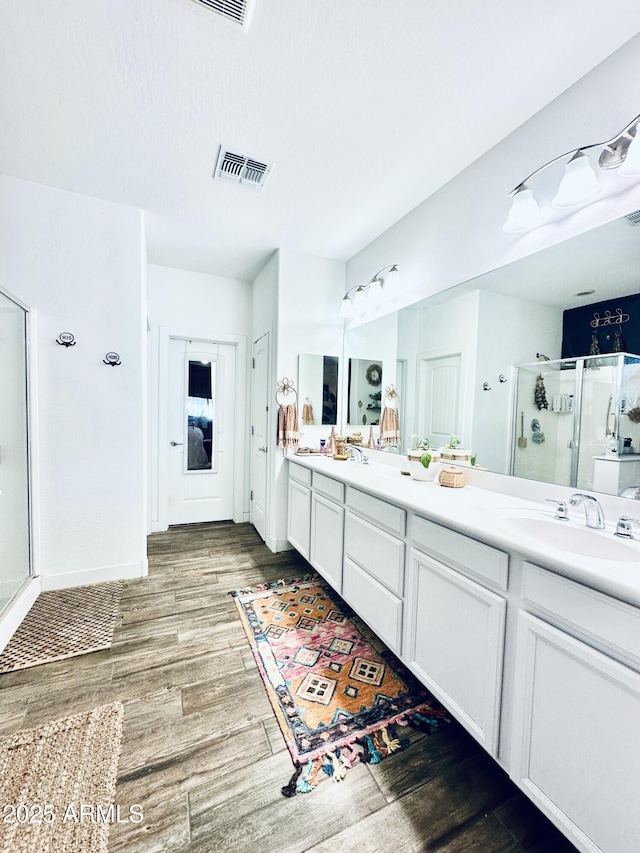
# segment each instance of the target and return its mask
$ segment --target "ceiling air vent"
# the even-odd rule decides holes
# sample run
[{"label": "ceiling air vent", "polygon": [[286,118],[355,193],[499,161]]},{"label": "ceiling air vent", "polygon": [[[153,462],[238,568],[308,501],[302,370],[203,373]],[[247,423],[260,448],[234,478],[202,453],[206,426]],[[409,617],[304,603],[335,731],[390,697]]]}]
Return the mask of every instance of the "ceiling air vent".
[{"label": "ceiling air vent", "polygon": [[198,5],[206,7],[218,15],[220,19],[233,25],[244,32],[247,31],[252,15],[255,0],[194,0]]},{"label": "ceiling air vent", "polygon": [[630,224],[635,226],[640,225],[640,210],[627,214],[625,217]]},{"label": "ceiling air vent", "polygon": [[241,184],[247,187],[260,190],[265,184],[273,164],[265,161],[261,161],[242,153],[221,146],[214,173],[214,178],[218,178]]}]

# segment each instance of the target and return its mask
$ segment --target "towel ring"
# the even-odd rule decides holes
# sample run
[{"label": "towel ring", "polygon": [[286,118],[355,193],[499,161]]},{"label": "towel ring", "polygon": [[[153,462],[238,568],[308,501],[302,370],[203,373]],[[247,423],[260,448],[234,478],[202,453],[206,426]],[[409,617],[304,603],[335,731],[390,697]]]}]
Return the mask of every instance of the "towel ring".
[{"label": "towel ring", "polygon": [[295,396],[294,404],[297,404],[298,398],[297,392],[294,386],[294,382],[285,377],[280,382],[278,380],[275,398],[278,405],[287,405],[288,401],[282,401],[278,395],[286,397],[292,392]]},{"label": "towel ring", "polygon": [[385,388],[385,400],[391,400],[396,399],[399,403],[399,395],[394,385],[391,384]]}]

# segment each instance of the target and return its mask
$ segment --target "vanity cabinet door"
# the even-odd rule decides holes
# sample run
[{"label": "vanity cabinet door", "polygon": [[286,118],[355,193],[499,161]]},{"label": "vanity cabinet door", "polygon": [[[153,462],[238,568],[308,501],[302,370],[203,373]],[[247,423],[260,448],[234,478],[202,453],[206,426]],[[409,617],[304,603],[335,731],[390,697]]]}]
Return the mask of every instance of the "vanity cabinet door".
[{"label": "vanity cabinet door", "polygon": [[287,539],[293,546],[305,559],[309,559],[311,515],[311,489],[295,480],[290,478],[288,488]]},{"label": "vanity cabinet door", "polygon": [[338,593],[342,593],[342,573],[344,530],[344,507],[315,493],[312,499],[311,524],[310,560],[313,566],[331,585]]},{"label": "vanity cabinet door", "polygon": [[638,848],[640,836],[640,800],[638,776],[640,765],[640,674],[532,615],[520,611],[518,615],[517,659],[511,775],[528,795],[563,831],[580,850],[592,853],[627,853]]},{"label": "vanity cabinet door", "polygon": [[506,605],[504,598],[430,557],[412,549],[410,557],[409,579],[406,602],[406,626],[404,640],[404,657],[413,671],[492,756],[497,756]]}]

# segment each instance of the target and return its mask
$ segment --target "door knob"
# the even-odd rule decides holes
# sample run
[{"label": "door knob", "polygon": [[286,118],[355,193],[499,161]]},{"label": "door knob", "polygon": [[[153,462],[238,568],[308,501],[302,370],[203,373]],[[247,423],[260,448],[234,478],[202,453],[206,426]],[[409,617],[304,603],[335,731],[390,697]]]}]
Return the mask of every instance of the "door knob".
[{"label": "door knob", "polygon": [[170,443],[172,447],[178,446],[182,446],[184,444],[181,442],[177,442],[172,440]]},{"label": "door knob", "polygon": [[267,453],[267,447],[265,446],[261,447],[259,447],[257,448],[259,452]]}]

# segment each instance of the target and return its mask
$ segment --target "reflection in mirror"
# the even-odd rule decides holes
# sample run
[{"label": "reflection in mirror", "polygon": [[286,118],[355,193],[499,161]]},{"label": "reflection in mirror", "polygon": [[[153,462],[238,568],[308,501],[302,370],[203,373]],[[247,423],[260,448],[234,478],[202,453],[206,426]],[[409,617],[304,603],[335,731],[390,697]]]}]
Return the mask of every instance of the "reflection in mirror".
[{"label": "reflection in mirror", "polygon": [[[402,390],[399,386],[397,374],[397,354],[398,344],[397,337],[398,325],[396,312],[347,331],[344,336],[344,362],[349,369],[350,361],[354,362],[343,388],[343,409],[344,415],[343,432],[348,432],[347,427],[358,428],[374,426],[380,419],[381,411],[367,410],[367,405],[376,403],[380,406],[385,387],[394,384],[402,398]],[[369,378],[379,382],[373,386],[367,379],[367,369],[373,366],[374,370],[370,373]],[[375,377],[375,367],[380,367],[380,377]],[[378,430],[374,427],[374,438],[378,439]],[[377,399],[370,398],[369,394],[374,394]],[[355,362],[363,363],[356,367]],[[363,404],[358,407],[358,400]],[[379,398],[376,392],[381,392]]]},{"label": "reflection in mirror", "polygon": [[519,433],[513,444],[513,471],[516,476],[617,495],[626,489],[640,484],[640,457],[638,443],[638,433],[629,417],[640,390],[640,358],[621,353],[607,356],[598,355],[518,366],[516,373],[516,409],[519,413]]},{"label": "reflection in mirror", "polygon": [[338,387],[338,370],[339,360],[337,356],[331,356],[307,354],[299,354],[299,382],[298,380],[300,410],[299,415],[301,425],[337,425]]},{"label": "reflection in mirror", "polygon": [[[612,393],[606,358],[602,355],[600,371],[585,370],[579,424],[574,433],[568,428],[575,415],[550,411],[556,397],[571,394],[563,385],[576,378],[576,369],[554,370],[562,387],[549,377],[547,392],[549,409],[533,411],[535,380],[541,369],[533,370],[533,386],[515,398],[516,366],[534,363],[539,353],[556,362],[562,355],[564,311],[639,293],[640,229],[624,217],[400,310],[396,315],[393,339],[398,343],[391,357],[384,348],[385,365],[400,360],[405,366],[404,423],[402,427],[402,452],[407,448],[410,433],[431,435],[437,444],[449,421],[455,419],[462,444],[476,450],[478,465],[499,473],[562,484],[575,480],[577,487],[616,494],[640,494],[640,472],[634,471],[633,459],[640,459],[640,421],[635,423],[622,411],[613,427],[614,413],[619,397]],[[458,358],[458,385],[429,381],[433,365]],[[608,462],[595,466],[612,432],[623,451],[617,464],[615,454],[604,454]],[[533,440],[532,420],[537,419],[546,441]],[[447,408],[434,409],[431,400],[434,386]],[[550,453],[551,437],[557,434],[557,453]],[[596,468],[606,466],[616,474],[600,475]],[[375,335],[382,350],[387,336]],[[518,448],[518,440],[527,439],[527,449]],[[576,449],[561,446],[562,442],[575,442]],[[627,328],[639,322],[640,316],[631,318]],[[533,464],[533,453],[540,456],[541,465]],[[613,397],[611,413],[607,414],[609,397]],[[348,340],[352,332],[345,333],[345,355]],[[612,345],[602,353],[612,354]],[[555,368],[542,365],[551,374]]]},{"label": "reflection in mirror", "polygon": [[381,412],[382,380],[382,365],[380,360],[374,360],[350,358],[348,362],[348,424],[353,425],[360,425],[370,426],[379,424]]},{"label": "reflection in mirror", "polygon": [[188,440],[187,471],[209,470],[212,468],[213,438],[213,397],[212,390],[215,386],[215,365],[209,362],[195,361],[189,360],[188,365],[187,431]]}]

